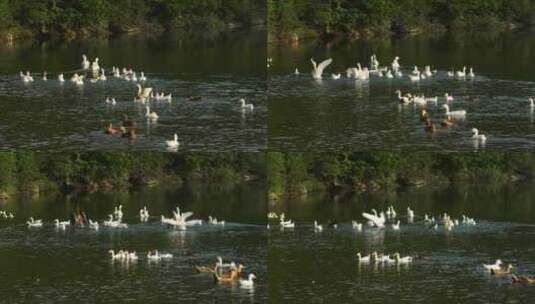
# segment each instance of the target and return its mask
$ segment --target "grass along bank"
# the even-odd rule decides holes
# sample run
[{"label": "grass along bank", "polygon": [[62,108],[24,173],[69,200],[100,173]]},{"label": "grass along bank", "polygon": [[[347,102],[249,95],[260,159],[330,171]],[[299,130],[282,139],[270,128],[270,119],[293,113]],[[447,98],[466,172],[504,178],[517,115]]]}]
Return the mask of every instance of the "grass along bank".
[{"label": "grass along bank", "polygon": [[535,2],[526,0],[513,1],[507,0],[453,0],[449,1],[439,0],[331,0],[319,1],[297,0],[268,0],[268,18],[269,42],[297,42],[302,39],[316,37],[328,40],[342,36],[354,39],[362,37],[408,34],[432,34],[447,31],[500,31],[531,26],[535,24]]},{"label": "grass along bank", "polygon": [[523,181],[533,180],[535,176],[535,153],[509,153],[497,152],[463,153],[444,153],[361,152],[355,153],[284,153],[272,152],[267,154],[268,187],[269,191],[268,196],[270,201],[274,202],[298,196],[303,196],[311,192],[324,192],[334,194],[345,192],[368,192],[391,191],[406,187],[431,187],[453,183],[476,183],[500,185]]},{"label": "grass along bank", "polygon": [[90,192],[100,190],[113,190],[149,186],[165,183],[173,183],[178,184],[194,182],[212,182],[232,184],[265,179],[265,162],[264,155],[260,153],[189,153],[185,154],[167,153],[105,152],[72,153],[68,154],[29,152],[0,152],[0,199],[6,199],[16,193],[36,194],[46,191],[77,192]]},{"label": "grass along bank", "polygon": [[167,30],[194,31],[210,31],[217,32],[235,28],[246,27],[266,23],[265,2],[261,0],[257,1],[245,0],[146,0],[142,1],[120,0],[87,0],[81,1],[59,0],[0,0],[0,40],[11,44],[16,38],[32,36],[44,39],[51,37],[82,38],[93,36],[106,36],[127,33],[155,33]]}]

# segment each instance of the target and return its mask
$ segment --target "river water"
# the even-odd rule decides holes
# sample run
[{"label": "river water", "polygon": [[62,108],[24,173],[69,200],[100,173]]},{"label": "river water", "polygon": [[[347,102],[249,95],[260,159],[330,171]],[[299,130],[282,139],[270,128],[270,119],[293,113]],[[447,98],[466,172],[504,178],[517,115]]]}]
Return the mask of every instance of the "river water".
[{"label": "river water", "polygon": [[[482,35],[447,35],[431,38],[421,36],[364,41],[348,42],[341,41],[325,45],[312,41],[293,46],[283,45],[269,47],[269,56],[273,58],[273,64],[269,71],[269,147],[274,150],[320,151],[384,149],[391,150],[444,151],[467,151],[483,149],[508,150],[527,150],[535,148],[534,130],[534,113],[527,99],[535,93],[534,56],[535,40],[531,32],[506,34],[489,37]],[[382,66],[390,66],[394,57],[399,55],[404,77],[391,79],[372,75],[370,81],[355,81],[345,77],[346,68],[356,66],[358,62],[368,67],[371,54],[376,54]],[[425,107],[431,118],[439,127],[435,134],[426,133],[419,115],[423,107],[411,105],[401,107],[395,94],[398,89],[404,93],[423,94],[427,97],[439,97],[437,104],[430,102]],[[467,110],[466,119],[456,121],[452,128],[441,128],[440,123],[445,117],[443,108],[445,92],[453,95],[454,99],[449,105],[451,110]],[[412,83],[407,76],[415,65],[422,67],[428,64],[438,71],[434,77]],[[323,81],[314,81],[310,75],[311,67],[310,58],[320,61],[326,58],[333,58],[333,63],[324,71]],[[460,70],[464,66],[475,68],[476,77],[472,79],[449,78],[447,74],[451,69]],[[471,130],[474,126],[489,137],[484,145],[471,140]],[[331,79],[331,73],[342,73],[342,79],[336,80]],[[300,70],[300,75],[294,75],[295,67]]]},{"label": "river water", "polygon": [[[50,151],[113,150],[137,150],[166,151],[165,140],[171,139],[178,132],[181,150],[208,151],[256,151],[265,149],[267,126],[265,67],[266,40],[264,29],[241,32],[227,32],[215,36],[167,34],[156,38],[132,37],[122,37],[108,40],[89,40],[69,42],[54,41],[43,43],[25,43],[0,48],[0,148],[29,148]],[[164,101],[150,103],[150,108],[160,116],[156,122],[147,121],[145,117],[145,105],[133,102],[137,90],[136,83],[113,77],[111,73],[113,66],[130,68],[137,72],[137,77],[143,70],[148,80],[142,85],[173,96],[171,104]],[[94,83],[87,81],[80,88],[69,81],[74,72],[80,72],[82,53],[90,58],[99,57],[101,66],[107,71],[107,81]],[[104,128],[108,123],[119,124],[126,113],[138,126],[138,139],[131,141],[103,134]],[[241,97],[256,106],[253,112],[243,112],[238,102]],[[30,71],[34,77],[34,83],[22,83],[18,71]],[[118,103],[114,106],[105,104],[106,97],[114,97]],[[62,85],[57,79],[58,73],[64,73],[66,82]],[[48,81],[42,81],[43,70],[48,72]],[[190,101],[190,96],[202,98]]]},{"label": "river water", "polygon": [[[267,297],[267,267],[265,263],[267,236],[265,228],[266,205],[263,186],[251,184],[232,187],[187,187],[179,189],[155,188],[129,192],[96,193],[79,196],[52,195],[34,199],[21,197],[10,200],[1,205],[0,209],[13,212],[16,217],[12,220],[0,219],[0,265],[2,275],[0,290],[6,302],[108,302],[112,301],[151,302],[238,302],[249,303],[264,302]],[[258,278],[253,289],[243,289],[237,284],[232,285],[215,283],[211,275],[195,274],[194,265],[213,265],[217,256],[222,256],[225,262],[233,261],[244,264],[246,268],[242,277],[254,272]],[[101,221],[119,204],[123,204],[124,220],[130,226],[126,229],[100,227],[99,232],[87,229],[56,229],[52,223],[55,218],[65,221],[73,210],[84,210],[90,218]],[[210,215],[226,221],[225,227],[207,225],[191,227],[185,231],[180,231],[160,225],[160,214],[171,218],[171,211],[178,205],[182,211],[194,211],[193,218],[205,219]],[[112,262],[108,253],[110,249],[136,251],[139,257],[137,262],[126,264],[119,262]],[[173,254],[173,259],[157,262],[149,262],[145,256],[147,251],[155,249]],[[139,223],[138,210],[146,205],[152,217],[148,223]],[[44,221],[43,228],[28,228],[24,223],[31,216]]]},{"label": "river water", "polygon": [[[514,266],[513,271],[518,274],[535,274],[535,264],[533,260],[535,237],[535,209],[533,185],[494,188],[469,186],[454,186],[443,189],[408,190],[398,193],[359,195],[334,199],[320,195],[313,195],[269,208],[277,213],[284,212],[296,223],[295,229],[280,230],[274,220],[270,231],[268,259],[270,303],[317,303],[529,303],[535,294],[531,287],[512,284],[509,277],[492,277],[483,270],[482,264],[492,264],[498,258]],[[395,206],[401,222],[400,231],[394,231],[389,224],[384,230],[364,227],[362,232],[353,231],[351,224],[352,220],[364,222],[361,212],[370,212],[371,208],[384,211],[390,203]],[[410,255],[415,258],[412,264],[405,266],[395,266],[368,264],[359,264],[356,257],[357,252],[367,255],[374,251],[387,254],[398,252],[403,256]],[[445,212],[458,219],[463,214],[476,218],[477,226],[461,225],[448,232],[440,225],[437,231],[422,222],[425,214],[437,216]],[[405,210],[408,205],[412,208],[416,215],[413,223],[408,223]],[[315,232],[313,225],[314,219],[324,226],[323,232]],[[339,222],[337,229],[325,227],[328,220]]]}]

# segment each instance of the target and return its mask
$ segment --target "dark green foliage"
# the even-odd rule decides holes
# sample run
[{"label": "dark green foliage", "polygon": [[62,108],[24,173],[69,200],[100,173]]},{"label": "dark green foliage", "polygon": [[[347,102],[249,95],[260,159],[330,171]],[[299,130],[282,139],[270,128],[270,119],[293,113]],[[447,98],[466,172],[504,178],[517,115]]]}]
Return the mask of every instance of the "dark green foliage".
[{"label": "dark green foliage", "polygon": [[440,25],[447,28],[458,27],[493,27],[506,22],[514,22],[521,25],[529,25],[535,23],[535,0],[529,0],[268,0],[270,33],[276,37],[283,36],[291,31],[298,31],[302,29],[311,29],[316,32],[323,33],[335,31],[340,32],[358,31],[362,29],[383,30],[402,32],[415,28],[422,28],[430,24]]},{"label": "dark green foliage", "polygon": [[415,184],[422,185],[429,184],[436,180],[456,182],[463,181],[492,183],[513,181],[519,179],[531,179],[535,177],[535,153],[500,153],[496,152],[476,153],[451,153],[447,154],[427,153],[371,152],[356,152],[353,153],[268,153],[267,159],[270,194],[277,197],[285,193],[300,192],[302,187],[313,189],[335,188],[340,186],[349,188],[373,185],[374,187],[393,188]]},{"label": "dark green foliage", "polygon": [[124,187],[149,183],[150,181],[179,180],[187,181],[193,177],[207,181],[216,182],[235,183],[251,178],[265,178],[265,164],[264,153],[201,153],[177,154],[169,153],[93,152],[66,154],[52,153],[17,152],[0,152],[0,194],[16,191],[38,190],[49,185],[55,185],[60,188],[66,189],[89,186],[94,188],[100,185],[107,187]]},{"label": "dark green foliage", "polygon": [[83,31],[96,32],[103,31],[118,32],[127,31],[148,25],[152,25],[169,28],[174,27],[180,27],[185,28],[203,25],[215,29],[231,23],[236,24],[249,25],[265,18],[265,2],[254,0],[82,0],[0,0],[0,27],[19,26],[35,32],[44,34],[52,32],[78,32]]},{"label": "dark green foliage", "polygon": [[16,161],[16,157],[15,153],[9,152],[0,153],[0,195],[4,192],[9,192],[13,190],[16,186],[16,172],[17,168]]}]

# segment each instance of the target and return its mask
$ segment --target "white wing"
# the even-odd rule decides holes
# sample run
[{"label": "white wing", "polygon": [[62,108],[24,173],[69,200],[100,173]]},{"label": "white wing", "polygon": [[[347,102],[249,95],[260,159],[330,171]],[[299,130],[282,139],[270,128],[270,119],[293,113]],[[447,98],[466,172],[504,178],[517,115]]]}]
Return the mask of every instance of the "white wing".
[{"label": "white wing", "polygon": [[328,58],[330,59],[325,60],[319,64],[317,68],[317,72],[320,74],[322,74],[324,69],[333,62],[332,58]]},{"label": "white wing", "polygon": [[381,216],[375,216],[375,215],[363,212],[362,215],[365,218],[372,222],[373,222],[374,225],[378,227],[384,227],[385,220],[386,219]]},{"label": "white wing", "polygon": [[378,219],[378,217],[374,215],[369,213],[364,212],[363,211],[362,216],[365,218],[373,222],[374,224]]},{"label": "white wing", "polygon": [[181,219],[184,221],[188,220],[186,219],[192,216],[193,214],[193,212],[184,212],[183,214],[182,212]]}]

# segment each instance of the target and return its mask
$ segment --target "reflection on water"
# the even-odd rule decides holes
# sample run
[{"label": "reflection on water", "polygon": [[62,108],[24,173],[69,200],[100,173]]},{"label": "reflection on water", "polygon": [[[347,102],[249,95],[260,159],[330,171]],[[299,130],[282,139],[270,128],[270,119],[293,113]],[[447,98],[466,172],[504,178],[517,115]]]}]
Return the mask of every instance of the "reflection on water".
[{"label": "reflection on water", "polygon": [[[440,38],[415,37],[382,41],[362,41],[321,46],[311,42],[292,47],[284,46],[273,46],[270,52],[274,62],[269,71],[269,141],[272,148],[279,150],[299,150],[306,149],[337,150],[345,148],[358,149],[391,149],[467,151],[481,149],[496,149],[525,150],[535,148],[533,117],[528,98],[533,95],[533,69],[535,40],[530,34],[517,34],[506,36],[500,36],[490,40],[444,36]],[[450,129],[440,128],[434,135],[425,132],[419,116],[421,106],[400,106],[394,92],[399,89],[404,93],[424,94],[428,97],[439,96],[438,103],[428,103],[427,107],[432,119],[439,125],[444,118],[443,97],[445,93],[453,94],[455,100],[450,104],[451,110],[465,109],[468,113],[465,121],[459,121]],[[394,56],[401,56],[404,78],[389,79],[372,76],[370,81],[358,81],[346,79],[332,80],[330,73],[344,73],[345,69],[360,62],[368,66],[369,56],[376,53],[382,65],[389,66]],[[318,59],[333,57],[334,63],[326,69],[322,82],[313,81],[309,73],[311,57]],[[439,70],[436,77],[418,82],[411,82],[406,75],[412,70],[413,65],[423,66],[429,65]],[[462,80],[449,78],[446,73],[453,68],[460,70],[464,65],[475,67],[476,79]],[[489,137],[484,148],[470,140],[471,127],[476,127]],[[296,66],[301,72],[300,76],[292,74]],[[515,49],[497,46],[502,45],[516,45]]]},{"label": "reflection on water", "polygon": [[[263,187],[253,184],[234,188],[164,189],[147,189],[130,193],[97,193],[80,196],[62,197],[45,197],[35,200],[24,198],[17,198],[2,204],[0,209],[15,213],[15,220],[0,220],[0,264],[3,280],[0,289],[7,302],[63,301],[106,302],[120,297],[121,301],[157,301],[166,302],[180,300],[180,302],[197,301],[205,302],[236,301],[249,303],[266,301],[267,269],[265,263],[267,236],[264,229],[266,208]],[[248,266],[243,277],[250,271],[258,276],[254,290],[244,290],[237,285],[215,284],[211,275],[195,274],[194,265],[213,265],[220,254],[227,261],[235,261]],[[56,229],[52,223],[54,218],[66,219],[73,210],[83,210],[92,218],[102,220],[113,210],[116,204],[123,204],[124,220],[130,226],[126,229],[114,229],[101,226],[98,231],[87,229]],[[209,214],[228,221],[224,227],[207,225],[192,227],[186,231],[178,231],[162,226],[160,222],[160,214],[168,216],[178,204],[182,210],[195,212],[194,218],[206,219]],[[127,263],[110,260],[108,249],[136,251],[140,259]],[[147,251],[154,249],[173,254],[173,259],[150,263],[146,257]],[[42,228],[28,229],[24,223],[29,216],[45,220]],[[140,223],[138,213],[144,205],[148,206],[151,217],[148,223]]]},{"label": "reflection on water", "polygon": [[[144,38],[128,37],[116,39],[67,43],[60,42],[24,45],[0,50],[0,146],[7,148],[36,148],[55,151],[76,150],[129,149],[166,151],[165,141],[178,132],[182,150],[219,151],[225,150],[258,151],[265,147],[266,131],[265,62],[259,59],[265,52],[264,30],[254,30],[249,32],[226,33],[211,39],[198,36],[179,36],[169,35],[156,38]],[[132,102],[137,91],[135,83],[109,76],[106,82],[93,83],[86,81],[84,86],[78,87],[69,81],[70,77],[79,67],[84,53],[92,59],[98,55],[102,67],[110,73],[112,66],[132,68],[139,74],[143,70],[147,78],[146,85],[159,92],[172,93],[173,102],[153,102],[150,109],[160,116],[156,124],[145,120],[145,105]],[[104,127],[110,122],[119,124],[126,113],[138,124],[138,139],[133,142],[103,135]],[[255,112],[242,115],[238,101],[242,97],[255,105]],[[19,70],[35,72],[35,82],[24,84],[20,79]],[[107,96],[116,98],[117,104],[112,106],[105,103]],[[66,82],[62,84],[56,80],[59,73],[65,73]],[[41,80],[42,71],[48,71],[48,81]]]},{"label": "reflection on water", "polygon": [[[533,199],[535,195],[531,184],[494,189],[471,186],[450,187],[445,189],[416,189],[398,193],[382,193],[341,198],[335,201],[327,197],[313,195],[306,199],[294,200],[274,207],[269,211],[284,212],[297,224],[295,229],[282,231],[272,228],[269,233],[269,246],[268,257],[270,302],[275,303],[283,302],[306,303],[334,302],[345,303],[379,303],[392,302],[415,303],[508,303],[529,302],[535,293],[530,287],[514,285],[508,276],[500,277],[491,276],[483,270],[482,264],[492,264],[498,258],[514,265],[514,272],[522,274],[535,274],[534,246],[535,238],[535,220]],[[394,205],[400,218],[401,226],[399,231],[392,230],[390,223],[382,230],[366,227],[360,232],[352,229],[351,220],[364,221],[360,213],[373,209],[385,210],[390,203]],[[374,251],[391,255],[398,251],[403,256],[411,255],[415,259],[410,265],[402,266],[383,264],[359,264],[356,257],[357,252],[367,255]],[[457,219],[466,214],[476,218],[477,226],[461,225],[448,231],[441,224],[437,230],[423,222],[424,214],[438,216],[445,212]],[[314,232],[312,221],[317,219],[321,225],[333,220],[339,222],[338,229],[326,228],[321,232]],[[408,205],[415,211],[416,216],[412,224],[407,220],[405,211]]]}]

